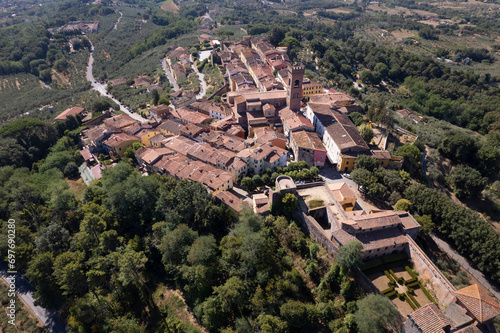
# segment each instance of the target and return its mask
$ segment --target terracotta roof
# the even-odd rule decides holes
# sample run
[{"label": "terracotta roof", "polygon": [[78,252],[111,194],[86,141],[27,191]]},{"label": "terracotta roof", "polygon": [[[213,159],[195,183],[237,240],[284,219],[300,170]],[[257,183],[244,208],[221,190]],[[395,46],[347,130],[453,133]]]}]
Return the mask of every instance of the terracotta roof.
[{"label": "terracotta roof", "polygon": [[130,135],[134,135],[139,132],[143,128],[141,124],[136,122],[130,125],[121,128],[121,131],[125,133]]},{"label": "terracotta roof", "polygon": [[291,137],[298,147],[309,149],[319,150],[326,151],[326,149],[323,144],[321,140],[315,132],[311,132],[302,130],[295,132],[291,132]]},{"label": "terracotta roof", "polygon": [[103,145],[104,144],[110,147],[115,147],[127,141],[134,141],[138,142],[139,140],[137,137],[128,135],[129,134],[123,133],[113,133],[109,138],[103,141]]},{"label": "terracotta roof", "polygon": [[439,309],[434,303],[429,303],[413,312],[409,316],[420,329],[422,333],[443,333],[448,332],[444,329],[448,326],[451,328],[452,324],[449,320]]},{"label": "terracotta roof", "polygon": [[199,112],[192,111],[185,107],[181,107],[181,108],[173,110],[171,113],[172,116],[179,119],[183,120],[189,123],[193,123],[197,124],[206,123],[213,119],[213,118],[209,116]]},{"label": "terracotta roof", "polygon": [[84,110],[84,108],[78,107],[71,107],[73,108],[69,108],[64,111],[55,118],[55,120],[64,120],[69,116],[76,116],[77,114],[81,114]]},{"label": "terracotta roof", "polygon": [[121,78],[119,79],[111,80],[110,82],[112,86],[118,86],[116,85],[126,84],[127,80],[126,78]]},{"label": "terracotta roof", "polygon": [[195,137],[201,133],[205,131],[208,131],[208,129],[204,127],[202,127],[192,123],[189,123],[180,129],[180,132],[183,134],[194,138]]},{"label": "terracotta roof", "polygon": [[352,103],[356,100],[353,98],[343,93],[337,92],[334,93],[331,93],[315,95],[310,96],[310,101],[313,103],[323,104],[330,105],[343,102]]},{"label": "terracotta roof", "polygon": [[246,207],[244,206],[249,207],[247,203],[244,201],[240,199],[235,195],[232,193],[228,191],[224,191],[217,193],[215,197],[226,205],[231,208],[237,212],[239,212],[245,208]]},{"label": "terracotta roof", "polygon": [[124,113],[117,116],[112,117],[105,120],[104,121],[105,126],[108,127],[120,129],[124,127],[129,126],[135,123],[137,123],[138,122],[126,114]]},{"label": "terracotta roof", "polygon": [[83,133],[91,140],[94,141],[96,141],[106,135],[117,131],[110,130],[107,128],[103,126],[98,126],[100,127],[95,127],[90,129]]},{"label": "terracotta roof", "polygon": [[209,115],[210,111],[216,112],[222,114],[226,116],[228,116],[232,115],[232,110],[230,106],[226,103],[220,103],[214,102],[207,100],[203,100],[203,99],[195,102],[190,105],[190,107],[199,112],[201,112]]},{"label": "terracotta roof", "polygon": [[167,138],[167,137],[162,134],[156,134],[156,135],[150,138],[149,141],[153,144],[158,144],[160,143]]},{"label": "terracotta roof", "polygon": [[308,103],[315,115],[335,142],[338,147],[342,150],[346,150],[357,147],[358,148],[369,150],[369,148],[357,130],[355,126],[345,113],[344,114],[337,110],[335,110],[324,104]]},{"label": "terracotta roof", "polygon": [[349,186],[344,182],[340,182],[342,183],[338,183],[328,184],[328,187],[332,192],[337,200],[337,201],[341,202],[347,199],[357,198],[356,197],[354,193]]},{"label": "terracotta roof", "polygon": [[92,153],[91,153],[89,148],[84,148],[84,149],[80,151],[80,153],[86,162],[87,161],[93,159]]},{"label": "terracotta roof", "polygon": [[484,322],[489,320],[495,317],[500,314],[500,305],[493,300],[487,293],[486,291],[481,288],[476,284],[455,291],[456,297],[479,322]]},{"label": "terracotta roof", "polygon": [[180,133],[180,129],[185,125],[181,123],[181,122],[173,120],[164,120],[158,127],[158,129],[164,130],[174,134],[177,135],[181,134]]},{"label": "terracotta roof", "polygon": [[407,243],[407,239],[397,227],[391,227],[386,229],[360,233],[356,233],[353,235],[342,229],[338,229],[331,234],[343,245],[347,244],[348,242],[356,239],[360,241],[363,245],[363,252],[371,251],[382,248],[396,246]]},{"label": "terracotta roof", "polygon": [[140,157],[144,162],[148,164],[152,164],[153,163],[159,159],[159,157],[169,154],[173,154],[174,153],[170,149],[164,148],[145,147],[143,146],[136,151],[136,156]]}]

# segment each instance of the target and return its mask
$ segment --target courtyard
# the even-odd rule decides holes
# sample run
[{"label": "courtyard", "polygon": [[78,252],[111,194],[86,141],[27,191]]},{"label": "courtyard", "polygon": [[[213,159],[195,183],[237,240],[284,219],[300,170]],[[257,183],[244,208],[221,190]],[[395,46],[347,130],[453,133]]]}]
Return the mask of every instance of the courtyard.
[{"label": "courtyard", "polygon": [[435,301],[426,288],[418,278],[418,272],[414,271],[412,264],[405,253],[401,253],[371,260],[365,263],[364,274],[371,280],[375,287],[391,300],[403,316],[407,316],[415,310],[427,304]]}]

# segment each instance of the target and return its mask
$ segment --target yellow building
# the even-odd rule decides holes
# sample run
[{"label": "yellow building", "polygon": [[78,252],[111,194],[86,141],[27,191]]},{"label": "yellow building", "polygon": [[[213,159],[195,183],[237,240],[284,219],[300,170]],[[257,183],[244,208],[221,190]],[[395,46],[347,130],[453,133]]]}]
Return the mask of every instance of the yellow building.
[{"label": "yellow building", "polygon": [[[402,156],[391,155],[388,151],[384,150],[370,150],[371,156],[377,159],[381,167],[388,169],[395,169],[399,170],[402,166],[403,158]],[[356,159],[358,155],[356,154],[344,154],[340,154],[339,162],[336,169],[340,172],[349,172],[353,170]]]},{"label": "yellow building", "polygon": [[129,135],[125,133],[114,133],[107,139],[103,141],[103,145],[109,154],[116,157],[116,156],[123,157],[123,155],[127,149],[127,148],[131,147],[133,143],[141,141],[137,137]]},{"label": "yellow building", "polygon": [[312,95],[322,94],[323,92],[323,87],[321,83],[311,80],[307,78],[305,78],[304,77],[302,86],[303,92],[303,98],[306,98]]},{"label": "yellow building", "polygon": [[142,130],[135,134],[141,141],[142,144],[146,146],[150,146],[151,144],[150,139],[156,135],[162,133],[158,130],[150,129],[142,129]]},{"label": "yellow building", "polygon": [[332,191],[332,193],[336,199],[340,204],[345,211],[353,211],[355,207],[356,201],[356,197],[354,193],[346,183],[344,182],[340,183],[328,184],[328,188]]}]

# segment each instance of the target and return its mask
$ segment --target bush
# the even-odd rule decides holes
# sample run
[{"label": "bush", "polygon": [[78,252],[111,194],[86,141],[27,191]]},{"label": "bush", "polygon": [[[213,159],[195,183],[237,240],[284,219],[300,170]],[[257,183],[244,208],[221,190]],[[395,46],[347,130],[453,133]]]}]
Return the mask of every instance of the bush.
[{"label": "bush", "polygon": [[395,297],[396,295],[397,297],[397,291],[393,290],[393,291],[386,294],[384,295],[387,297],[391,299]]},{"label": "bush", "polygon": [[394,280],[399,282],[400,280],[400,278],[396,276],[394,272],[393,273],[392,269],[390,269],[389,272],[393,278]]},{"label": "bush", "polygon": [[417,280],[416,282],[414,282],[410,284],[407,285],[407,287],[415,288],[420,286],[420,284]]}]

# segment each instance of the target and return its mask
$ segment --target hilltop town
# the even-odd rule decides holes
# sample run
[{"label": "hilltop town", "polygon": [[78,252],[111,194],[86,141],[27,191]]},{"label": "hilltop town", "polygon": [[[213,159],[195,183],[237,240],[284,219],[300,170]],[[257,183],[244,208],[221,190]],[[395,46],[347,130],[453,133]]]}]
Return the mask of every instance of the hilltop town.
[{"label": "hilltop town", "polygon": [[493,333],[500,329],[500,223],[500,183],[499,96],[497,3],[384,2],[175,0],[47,1],[40,3],[10,1],[0,5],[0,275],[1,331],[100,332],[316,332]]}]

